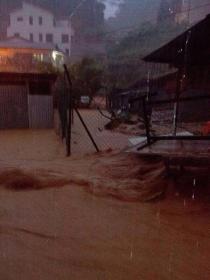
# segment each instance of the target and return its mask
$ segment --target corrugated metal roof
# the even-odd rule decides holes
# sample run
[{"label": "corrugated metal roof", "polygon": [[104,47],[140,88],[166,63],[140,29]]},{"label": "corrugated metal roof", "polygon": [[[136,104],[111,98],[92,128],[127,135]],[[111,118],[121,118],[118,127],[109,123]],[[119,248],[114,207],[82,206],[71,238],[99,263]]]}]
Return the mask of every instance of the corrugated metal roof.
[{"label": "corrugated metal roof", "polygon": [[[172,40],[168,43],[143,58],[143,60],[149,62],[164,63],[171,64],[176,66],[186,64],[184,63],[190,64],[209,63],[209,56],[206,52],[210,49],[210,14],[205,19],[196,24],[180,35]],[[203,55],[208,55],[204,59]]]}]

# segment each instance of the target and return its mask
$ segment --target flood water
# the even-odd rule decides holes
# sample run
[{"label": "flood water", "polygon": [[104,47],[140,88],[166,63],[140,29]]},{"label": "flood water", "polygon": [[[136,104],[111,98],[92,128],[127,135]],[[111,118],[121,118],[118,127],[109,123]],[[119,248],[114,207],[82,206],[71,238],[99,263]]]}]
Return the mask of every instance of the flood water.
[{"label": "flood water", "polygon": [[113,199],[99,198],[85,192],[81,189],[67,186],[63,189],[37,192],[13,193],[1,192],[1,219],[0,234],[1,238],[0,247],[0,268],[1,279],[109,279],[209,279],[210,275],[209,263],[210,257],[210,216],[209,205],[187,199],[175,197],[159,202],[147,204],[129,203],[121,202]]},{"label": "flood water", "polygon": [[[25,160],[14,158],[1,158],[0,181],[0,279],[7,280],[19,279],[44,280],[94,279],[129,280],[137,279],[144,280],[163,279],[204,280],[210,279],[210,191],[208,174],[194,171],[187,176],[177,176],[169,178],[160,172],[156,173],[156,163],[151,163],[155,172],[155,177],[142,160],[134,156],[119,154],[102,154],[70,159],[62,158],[46,160],[35,159]],[[2,171],[12,172],[12,168],[20,169],[39,178],[56,176],[67,180],[65,185],[51,185],[53,180],[49,181],[49,189],[45,181],[44,187],[40,189],[29,188],[30,181],[22,181],[28,184],[28,188],[20,190],[20,177],[15,179],[17,172],[13,173],[13,181],[8,181]],[[140,201],[142,190],[145,198],[145,188],[151,189],[155,197],[151,197],[151,192],[147,193],[151,199],[147,202]],[[18,190],[8,188],[11,183],[15,186],[19,186]],[[156,189],[154,182],[161,185]],[[129,198],[126,202],[126,194]],[[157,162],[158,168],[162,169]]]}]

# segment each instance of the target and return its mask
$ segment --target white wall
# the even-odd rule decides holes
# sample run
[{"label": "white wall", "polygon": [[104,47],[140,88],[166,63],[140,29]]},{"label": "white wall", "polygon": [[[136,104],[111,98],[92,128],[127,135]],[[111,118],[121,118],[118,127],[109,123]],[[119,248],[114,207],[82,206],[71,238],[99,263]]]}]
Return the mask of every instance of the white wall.
[{"label": "white wall", "polygon": [[[10,24],[7,30],[7,37],[14,36],[16,32],[22,37],[29,40],[30,38],[30,33],[32,33],[34,42],[39,42],[39,34],[41,33],[43,36],[43,43],[46,43],[46,34],[53,34],[53,44],[58,46],[60,50],[66,52],[66,49],[69,49],[69,53],[71,53],[71,38],[73,35],[73,33],[70,22],[71,21],[65,20],[56,21],[56,25],[54,27],[54,17],[52,13],[48,11],[33,5],[24,2],[22,8],[11,12],[10,17]],[[65,34],[69,36],[69,43],[62,43],[62,34]],[[30,15],[33,17],[33,25],[30,25],[29,20]],[[39,24],[39,17],[42,17],[43,21],[42,25]],[[18,17],[22,17],[24,21],[17,21]]]}]

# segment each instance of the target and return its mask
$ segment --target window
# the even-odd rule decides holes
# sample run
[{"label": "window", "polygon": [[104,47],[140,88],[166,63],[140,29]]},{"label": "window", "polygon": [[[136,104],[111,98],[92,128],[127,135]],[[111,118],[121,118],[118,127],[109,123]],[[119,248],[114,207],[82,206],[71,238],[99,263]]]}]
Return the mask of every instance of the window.
[{"label": "window", "polygon": [[48,43],[52,43],[53,41],[53,34],[48,33],[47,35],[46,33],[46,42]]},{"label": "window", "polygon": [[65,51],[68,56],[69,56],[70,52],[69,49],[66,49]]},{"label": "window", "polygon": [[32,25],[33,25],[33,17],[31,15],[29,18],[29,24]]},{"label": "window", "polygon": [[33,35],[34,34],[30,33],[30,41],[33,42]]},{"label": "window", "polygon": [[17,20],[18,22],[22,22],[23,21],[23,17],[18,17]]},{"label": "window", "polygon": [[39,20],[39,25],[42,25],[43,23],[43,19],[40,15]]},{"label": "window", "polygon": [[15,38],[16,37],[20,37],[20,34],[18,33],[14,33]]},{"label": "window", "polygon": [[43,34],[41,32],[39,35],[39,42],[43,42]]},{"label": "window", "polygon": [[34,53],[33,55],[33,59],[36,61],[43,61],[44,57],[43,54],[38,54]]},{"label": "window", "polygon": [[69,43],[69,35],[67,34],[62,34],[62,43]]}]

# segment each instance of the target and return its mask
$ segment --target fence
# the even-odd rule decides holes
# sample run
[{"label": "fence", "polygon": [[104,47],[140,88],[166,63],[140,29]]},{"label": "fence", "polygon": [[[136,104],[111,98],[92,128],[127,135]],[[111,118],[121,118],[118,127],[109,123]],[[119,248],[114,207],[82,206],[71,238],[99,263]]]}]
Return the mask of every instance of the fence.
[{"label": "fence", "polygon": [[65,141],[67,156],[74,155],[91,153],[110,150],[121,150],[127,147],[129,138],[132,136],[119,129],[119,124],[117,120],[112,119],[111,113],[107,110],[102,101],[103,98],[97,98],[97,105],[93,99],[92,106],[85,108],[73,94],[70,73],[65,65],[65,71],[60,84],[61,84],[62,89],[57,96],[57,100],[59,117],[59,129],[61,138]]},{"label": "fence", "polygon": [[[195,96],[191,97],[192,96],[178,98],[174,98],[163,100],[154,100],[156,101],[147,100],[147,96],[142,96],[130,101],[131,103],[139,101],[142,105],[143,111],[143,121],[145,130],[146,140],[146,145],[150,145],[156,141],[161,140],[210,140],[210,136],[204,136],[199,128],[199,122],[195,122],[197,116],[195,115],[189,119],[194,120],[193,125],[191,122],[191,130],[189,125],[187,132],[183,125],[186,122],[184,113],[183,115],[180,111],[181,104],[192,103],[200,102],[206,104],[210,100],[210,96],[206,94],[206,95]],[[209,114],[209,110],[206,112],[205,110],[201,111],[198,108],[200,120],[204,120],[208,119]],[[174,104],[174,110],[168,111],[164,110],[165,106],[169,104]],[[157,132],[154,128],[155,122],[159,126]],[[161,114],[160,106],[164,106]],[[145,147],[145,143],[139,148],[140,149]],[[164,130],[160,129],[161,125],[163,126]],[[155,109],[156,105],[158,108],[157,112]],[[188,111],[190,108],[188,105]],[[149,110],[147,109],[149,105]],[[166,129],[170,129],[167,131]]]},{"label": "fence", "polygon": [[[147,145],[154,141],[163,139],[187,139],[191,140],[196,139],[203,140],[207,139],[202,136],[202,129],[203,121],[209,119],[209,110],[196,110],[197,106],[208,106],[210,100],[209,95],[205,95],[191,96],[188,94],[179,99],[178,104],[178,113],[177,110],[177,98],[162,99],[158,100],[158,96],[152,95],[149,100],[147,94],[141,92],[139,97],[128,99],[127,106],[122,106],[119,115],[113,116],[103,105],[101,109],[94,105],[89,108],[82,108],[75,105],[78,103],[72,93],[72,86],[70,76],[68,71],[65,67],[65,73],[63,79],[63,90],[59,97],[59,108],[61,135],[66,141],[67,156],[73,155],[90,153],[112,149],[116,149],[121,150],[127,147],[129,143],[135,144],[135,138],[142,136],[147,138]],[[194,113],[192,119],[192,111],[193,105],[196,113],[198,111],[199,116]]]}]

